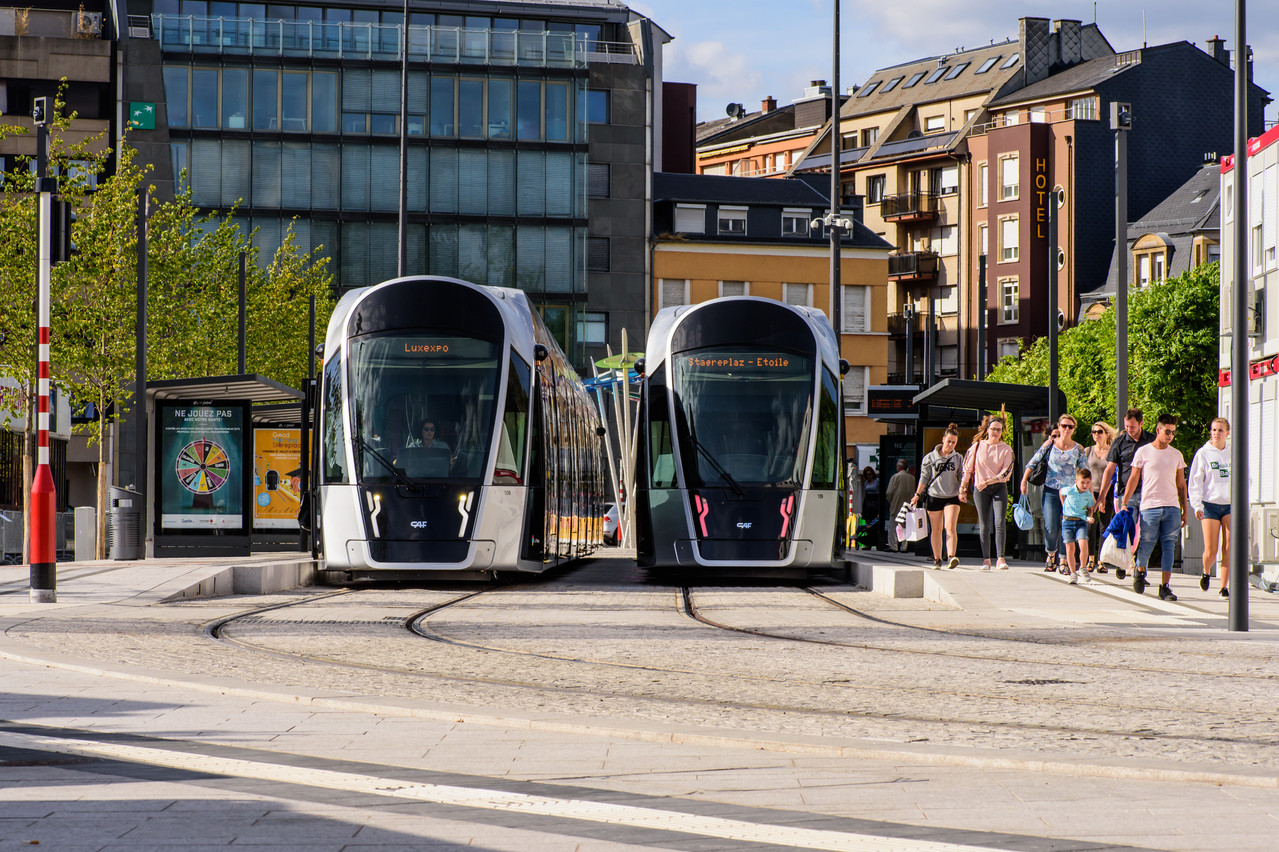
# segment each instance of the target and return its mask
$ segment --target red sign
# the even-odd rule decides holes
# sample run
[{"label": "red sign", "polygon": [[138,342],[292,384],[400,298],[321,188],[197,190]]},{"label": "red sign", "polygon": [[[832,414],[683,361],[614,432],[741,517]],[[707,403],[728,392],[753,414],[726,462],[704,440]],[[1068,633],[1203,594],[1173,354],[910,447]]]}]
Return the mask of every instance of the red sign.
[{"label": "red sign", "polygon": [[[1251,381],[1273,375],[1279,375],[1279,355],[1267,357],[1249,363],[1249,377]],[[1219,369],[1219,387],[1229,387],[1231,383],[1231,369]]]}]

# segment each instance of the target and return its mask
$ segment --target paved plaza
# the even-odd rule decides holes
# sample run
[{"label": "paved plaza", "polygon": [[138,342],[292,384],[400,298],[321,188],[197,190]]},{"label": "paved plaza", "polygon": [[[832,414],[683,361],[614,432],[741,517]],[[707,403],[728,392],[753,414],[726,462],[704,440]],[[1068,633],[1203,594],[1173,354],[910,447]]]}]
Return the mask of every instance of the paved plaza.
[{"label": "paved plaza", "polygon": [[[29,604],[23,567],[0,568],[0,850],[40,847],[64,850],[200,849],[251,846],[312,850],[481,848],[493,850],[752,849],[944,850],[1271,849],[1279,823],[1279,734],[1275,664],[1279,655],[1279,599],[1251,589],[1252,631],[1226,633],[1226,602],[1176,574],[1177,603],[1137,595],[1109,575],[1096,587],[1070,587],[1026,562],[1007,572],[924,571],[923,598],[894,598],[831,578],[806,584],[707,582],[683,588],[647,578],[617,549],[574,569],[524,581],[300,588],[267,595],[179,598],[226,564],[165,561],[60,565],[58,604]],[[874,554],[886,569],[916,570],[919,560]]]}]

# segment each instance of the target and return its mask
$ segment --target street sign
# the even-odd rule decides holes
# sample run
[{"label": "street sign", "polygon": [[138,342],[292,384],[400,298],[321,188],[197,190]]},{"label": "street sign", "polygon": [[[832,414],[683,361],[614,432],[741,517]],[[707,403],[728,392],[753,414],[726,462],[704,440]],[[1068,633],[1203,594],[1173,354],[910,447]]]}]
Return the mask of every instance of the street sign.
[{"label": "street sign", "polygon": [[154,130],[156,106],[155,102],[131,102],[129,123],[131,128],[142,130]]}]

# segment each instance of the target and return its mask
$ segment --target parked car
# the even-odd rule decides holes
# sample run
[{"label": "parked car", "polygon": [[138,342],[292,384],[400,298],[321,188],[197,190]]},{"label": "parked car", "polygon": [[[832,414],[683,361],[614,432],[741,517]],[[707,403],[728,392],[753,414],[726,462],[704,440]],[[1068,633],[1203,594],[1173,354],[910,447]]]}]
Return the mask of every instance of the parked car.
[{"label": "parked car", "polygon": [[619,511],[616,503],[607,503],[605,509],[603,528],[603,537],[605,545],[616,546],[619,542]]}]

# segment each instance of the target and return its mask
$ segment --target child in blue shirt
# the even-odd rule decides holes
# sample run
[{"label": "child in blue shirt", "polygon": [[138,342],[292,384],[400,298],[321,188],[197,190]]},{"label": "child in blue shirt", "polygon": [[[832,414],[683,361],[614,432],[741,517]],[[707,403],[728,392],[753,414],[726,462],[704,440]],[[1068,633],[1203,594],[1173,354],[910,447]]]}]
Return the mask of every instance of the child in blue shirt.
[{"label": "child in blue shirt", "polygon": [[[1088,525],[1094,522],[1093,514],[1096,498],[1091,487],[1091,472],[1087,467],[1077,470],[1074,484],[1059,491],[1063,509],[1062,538],[1066,550],[1070,576],[1069,584],[1078,584],[1078,566],[1088,564]],[[1092,584],[1091,573],[1085,566],[1085,583]]]}]

